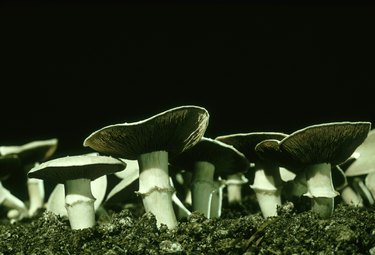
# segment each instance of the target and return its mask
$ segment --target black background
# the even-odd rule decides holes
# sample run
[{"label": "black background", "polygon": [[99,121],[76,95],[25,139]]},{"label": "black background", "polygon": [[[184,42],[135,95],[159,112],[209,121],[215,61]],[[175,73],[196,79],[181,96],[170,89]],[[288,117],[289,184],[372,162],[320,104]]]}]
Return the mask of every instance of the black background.
[{"label": "black background", "polygon": [[374,121],[375,100],[374,83],[374,41],[375,9],[370,5],[349,4],[301,5],[284,2],[212,3],[206,2],[146,3],[90,2],[52,2],[12,1],[3,3],[0,11],[1,23],[1,40],[0,145],[17,145],[39,139],[59,138],[58,156],[87,151],[81,144],[87,136],[98,129],[111,124],[138,121],[170,108],[182,105],[200,105],[210,112],[210,123],[206,132],[207,137],[241,132],[272,131],[289,133],[309,125],[335,121]]}]

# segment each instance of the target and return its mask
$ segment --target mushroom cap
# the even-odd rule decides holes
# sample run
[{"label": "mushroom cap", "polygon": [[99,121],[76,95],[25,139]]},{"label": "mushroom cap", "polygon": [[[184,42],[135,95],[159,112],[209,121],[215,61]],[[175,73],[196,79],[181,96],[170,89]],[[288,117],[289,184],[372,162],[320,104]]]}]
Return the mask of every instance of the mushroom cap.
[{"label": "mushroom cap", "polygon": [[353,176],[364,175],[375,171],[375,129],[372,129],[363,143],[357,147],[354,153],[357,153],[358,155],[354,161],[349,165],[345,171],[346,176]]},{"label": "mushroom cap", "polygon": [[298,171],[301,167],[294,159],[290,157],[290,155],[280,150],[280,140],[272,139],[267,139],[262,141],[255,146],[255,151],[260,159],[264,160],[265,161],[273,162],[281,167],[283,167],[294,173],[298,172]]},{"label": "mushroom cap", "polygon": [[16,172],[23,168],[22,167],[20,160],[16,154],[7,154],[9,155],[4,155],[0,156],[0,181],[5,180],[12,172]]},{"label": "mushroom cap", "polygon": [[182,153],[171,162],[171,164],[180,168],[188,170],[192,170],[194,162],[202,161],[209,162],[215,166],[215,175],[224,177],[230,174],[241,172],[246,172],[250,166],[249,162],[245,155],[239,151],[233,146],[211,138],[204,137],[195,145]]},{"label": "mushroom cap", "polygon": [[305,165],[324,163],[329,163],[335,165],[347,160],[359,145],[364,142],[370,130],[371,126],[371,122],[333,122],[309,126],[299,130],[289,135],[281,141],[279,146],[281,151],[287,153],[289,157],[295,160],[298,164]]},{"label": "mushroom cap", "polygon": [[123,170],[115,173],[113,174],[119,178],[123,179],[128,178],[128,176],[133,174],[133,172],[137,172],[139,171],[139,167],[138,160],[132,160],[124,159],[120,159],[120,160],[125,162],[126,164],[126,169]]},{"label": "mushroom cap", "polygon": [[147,119],[138,122],[118,124],[107,126],[94,132],[85,139],[83,145],[86,147],[90,147],[102,154],[132,160],[136,160],[140,155],[156,151],[167,151],[170,159],[193,146],[202,138],[207,128],[209,119],[209,114],[206,109],[201,107],[188,105],[174,108],[155,115]]},{"label": "mushroom cap", "polygon": [[261,160],[255,151],[255,148],[258,143],[264,140],[269,139],[281,140],[288,135],[283,133],[277,132],[253,132],[249,133],[242,133],[227,135],[219,136],[214,139],[233,146],[238,150],[244,154],[250,162],[258,162]]},{"label": "mushroom cap", "polygon": [[44,161],[52,156],[56,150],[58,145],[58,139],[54,138],[53,139],[41,140],[34,141],[18,146],[0,146],[0,155],[17,154],[23,165],[26,165]]},{"label": "mushroom cap", "polygon": [[118,159],[108,156],[82,155],[75,156],[68,156],[47,161],[40,164],[32,168],[28,173],[28,178],[36,178],[57,183],[65,183],[66,180],[71,180],[84,178],[92,181],[101,176],[111,174],[122,170],[126,167],[126,163]]}]

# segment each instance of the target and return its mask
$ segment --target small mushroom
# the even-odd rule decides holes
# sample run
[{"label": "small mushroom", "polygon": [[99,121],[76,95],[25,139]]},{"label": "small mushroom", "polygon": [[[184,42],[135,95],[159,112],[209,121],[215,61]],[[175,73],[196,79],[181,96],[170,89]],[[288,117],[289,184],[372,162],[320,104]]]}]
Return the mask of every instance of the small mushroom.
[{"label": "small mushroom", "polygon": [[281,199],[282,179],[281,179],[279,166],[272,161],[265,160],[259,157],[256,153],[255,148],[258,143],[266,139],[281,139],[287,136],[286,134],[278,132],[252,132],[248,133],[241,133],[215,137],[217,138],[215,139],[231,145],[232,145],[244,154],[248,160],[254,164],[253,171],[248,171],[255,176],[247,178],[254,181],[250,186],[254,191],[256,195],[260,209],[264,218],[277,215],[277,208],[282,203]]},{"label": "small mushroom", "polygon": [[353,153],[352,156],[354,160],[348,165],[345,171],[345,176],[355,176],[366,175],[372,172],[375,172],[375,128],[369,131],[368,135],[362,144],[357,147]]},{"label": "small mushroom", "polygon": [[359,145],[351,156],[351,161],[341,168],[345,168],[345,175],[347,176],[350,187],[351,186],[360,194],[364,201],[364,205],[371,205],[375,204],[375,200],[373,195],[365,183],[365,180],[369,174],[375,172],[375,129],[372,129],[363,143]]},{"label": "small mushroom", "polygon": [[142,198],[143,203],[146,213],[151,212],[156,218],[158,227],[164,224],[171,229],[177,227],[177,221],[172,202],[172,195],[174,191],[170,184],[169,171],[169,161],[184,151],[195,145],[201,138],[204,134],[208,125],[209,115],[206,109],[202,107],[188,105],[174,108],[155,115],[147,119],[138,122],[117,124],[108,126],[94,132],[85,139],[83,145],[92,149],[104,155],[109,155],[130,160],[138,160],[140,174],[139,175],[139,189],[138,193]]},{"label": "small mushroom", "polygon": [[245,173],[238,172],[240,173],[236,173],[228,175],[227,176],[224,180],[226,189],[227,189],[227,200],[229,205],[240,204],[242,203],[242,191],[243,185],[247,184],[248,183],[248,179],[246,178]]},{"label": "small mushroom", "polygon": [[354,181],[352,178],[345,175],[345,170],[355,159],[351,157],[352,158],[349,158],[344,162],[337,165],[332,166],[332,177],[335,188],[340,194],[341,198],[346,204],[354,206],[362,207],[364,206],[364,202],[361,195],[354,189],[353,185]]},{"label": "small mushroom", "polygon": [[10,219],[15,220],[19,220],[23,218],[28,216],[28,211],[26,206],[23,201],[11,193],[8,189],[3,186],[2,181],[8,178],[10,174],[14,171],[19,171],[22,167],[19,160],[18,156],[13,154],[8,155],[0,156],[0,206],[4,206],[9,211],[15,210],[16,214]]},{"label": "small mushroom", "polygon": [[[217,183],[219,177],[240,172],[246,172],[250,164],[245,156],[239,151],[232,146],[224,143],[220,141],[205,137],[203,137],[197,144],[174,159],[171,164],[179,168],[184,169],[193,173],[191,184],[192,196],[192,210],[200,212],[204,214],[208,218],[220,217],[221,211],[221,185]],[[212,202],[212,199],[218,194],[217,200]]]},{"label": "small mushroom", "polygon": [[256,150],[261,157],[267,158],[280,162],[278,163],[293,171],[303,171],[306,177],[307,183],[307,191],[304,195],[311,198],[312,206],[312,210],[324,218],[331,217],[334,207],[334,199],[339,193],[334,189],[331,170],[332,165],[336,165],[341,163],[348,159],[358,146],[364,141],[368,134],[371,126],[371,122],[334,122],[310,126],[296,131],[279,142],[264,142],[257,145]]},{"label": "small mushroom", "polygon": [[[36,164],[38,164],[52,157],[56,150],[58,145],[58,139],[54,138],[53,139],[39,140],[33,141],[22,145],[16,146],[0,146],[0,155],[10,155],[12,154],[17,155],[26,172],[27,172]],[[44,205],[45,194],[45,190],[43,180],[31,178],[27,178],[27,187],[29,198],[29,215],[33,216],[40,207],[41,209]]]},{"label": "small mushroom", "polygon": [[42,140],[38,140],[27,143],[22,145],[16,146],[0,146],[0,154],[2,155],[17,154],[23,165],[33,164],[36,162],[41,162],[46,160],[50,158],[55,152],[57,148],[58,143],[58,139],[54,138],[52,139]]},{"label": "small mushroom", "polygon": [[[64,184],[58,183],[53,189],[47,201],[46,210],[60,216],[69,217],[65,206],[65,191]],[[96,213],[100,207],[103,203],[106,192],[107,186],[107,175],[104,175],[97,178],[90,183],[91,188],[93,196],[95,199],[94,204],[94,208]]]},{"label": "small mushroom", "polygon": [[94,204],[95,198],[92,193],[90,182],[104,175],[111,174],[122,170],[126,167],[126,163],[116,158],[106,156],[82,155],[78,155],[76,156],[68,156],[47,161],[44,162],[32,168],[28,173],[28,177],[42,179],[51,182],[64,184],[65,194],[65,203],[71,228],[74,229],[80,229],[89,228],[95,225],[95,211]]}]

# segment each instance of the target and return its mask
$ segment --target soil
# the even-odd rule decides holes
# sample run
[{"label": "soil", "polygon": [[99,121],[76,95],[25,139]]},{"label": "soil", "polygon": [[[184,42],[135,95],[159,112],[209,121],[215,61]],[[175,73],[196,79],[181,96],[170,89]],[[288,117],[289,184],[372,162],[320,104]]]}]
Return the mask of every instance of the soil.
[{"label": "soil", "polygon": [[97,224],[93,228],[78,230],[71,230],[67,218],[58,216],[41,208],[34,217],[11,223],[3,214],[0,226],[0,254],[15,254],[19,255],[44,254],[101,254],[106,255],[125,254],[250,254],[375,254],[375,212],[373,206],[357,207],[347,205],[337,200],[333,215],[328,219],[322,219],[308,209],[308,202],[304,200],[291,202],[286,200],[283,206],[278,209],[279,216],[263,219],[253,193],[249,192],[244,196],[241,204],[229,205],[224,200],[221,218],[209,219],[205,218],[202,214],[194,212],[187,217],[179,218],[179,226],[173,230],[169,230],[164,226],[157,228],[155,218],[150,214],[145,214],[141,203],[136,200],[128,203],[105,205],[98,211]]}]

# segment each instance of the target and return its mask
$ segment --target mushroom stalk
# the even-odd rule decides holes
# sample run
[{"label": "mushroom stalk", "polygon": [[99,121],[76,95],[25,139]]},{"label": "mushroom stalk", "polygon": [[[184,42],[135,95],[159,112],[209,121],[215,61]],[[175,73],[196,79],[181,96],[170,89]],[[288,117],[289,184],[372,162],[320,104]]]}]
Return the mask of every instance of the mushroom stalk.
[{"label": "mushroom stalk", "polygon": [[229,205],[242,203],[242,188],[243,184],[247,181],[242,173],[235,173],[237,174],[228,175],[226,182],[227,196],[227,200]]},{"label": "mushroom stalk", "polygon": [[366,205],[373,205],[375,202],[371,192],[360,177],[355,177],[352,183],[353,187],[356,191],[361,197]]},{"label": "mushroom stalk", "polygon": [[32,178],[28,178],[27,181],[27,185],[29,197],[29,204],[30,202],[29,209],[29,215],[32,216],[35,214],[38,209],[43,207],[44,205],[45,193],[44,186],[44,182],[42,179]]},{"label": "mushroom stalk", "polygon": [[316,212],[323,218],[327,218],[331,216],[333,212],[334,208],[334,197],[340,194],[334,189],[332,180],[331,167],[331,163],[321,163],[308,166],[307,165],[306,172],[307,187],[308,191],[304,195],[311,198],[312,206],[312,211]]},{"label": "mushroom stalk", "polygon": [[3,186],[1,182],[0,183],[0,205],[5,207],[12,211],[14,209],[18,212],[15,217],[11,217],[21,219],[27,216],[28,216],[28,211],[26,206],[20,199],[15,196],[7,189]]},{"label": "mushroom stalk", "polygon": [[259,206],[263,216],[265,218],[273,216],[277,216],[277,207],[281,205],[281,182],[282,182],[280,174],[279,167],[275,166],[268,166],[268,169],[263,168],[259,168],[255,171],[254,184],[249,186],[254,190],[256,195]]},{"label": "mushroom stalk", "polygon": [[221,216],[222,210],[223,193],[224,185],[223,185],[221,180],[218,180],[214,181],[214,190],[211,192],[210,197],[210,213],[209,218],[218,218]]},{"label": "mushroom stalk", "polygon": [[363,201],[360,195],[358,195],[358,193],[353,190],[353,188],[348,185],[347,185],[340,192],[342,199],[346,204],[354,206],[362,207],[364,206]]},{"label": "mushroom stalk", "polygon": [[164,151],[155,151],[148,153],[142,154],[138,159],[140,175],[139,176],[139,189],[138,193],[142,196],[143,205],[146,212],[150,212],[156,217],[158,228],[164,223],[170,229],[177,227],[177,219],[174,210],[172,200],[172,195],[174,191],[170,184],[168,164],[168,152]]},{"label": "mushroom stalk", "polygon": [[210,218],[211,210],[212,193],[215,189],[214,184],[214,177],[215,167],[213,164],[206,161],[198,161],[194,163],[194,166],[192,184],[192,205],[193,211],[197,211],[202,213],[208,218]]},{"label": "mushroom stalk", "polygon": [[77,179],[67,180],[64,185],[65,193],[65,204],[67,211],[70,224],[72,229],[81,229],[93,227],[95,224],[95,210],[94,205],[95,199],[91,191],[91,179],[80,178],[82,179]]}]

